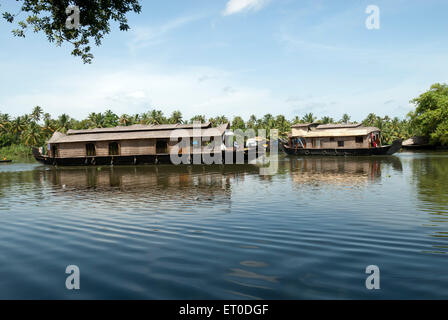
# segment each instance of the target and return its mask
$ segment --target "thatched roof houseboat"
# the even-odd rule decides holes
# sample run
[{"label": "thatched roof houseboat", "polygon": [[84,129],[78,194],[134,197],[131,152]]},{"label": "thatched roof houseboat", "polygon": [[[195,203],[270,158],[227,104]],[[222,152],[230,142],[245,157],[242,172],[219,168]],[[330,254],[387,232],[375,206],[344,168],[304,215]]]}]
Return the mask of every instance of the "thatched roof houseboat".
[{"label": "thatched roof houseboat", "polygon": [[401,140],[394,141],[393,145],[381,146],[381,130],[375,127],[365,127],[360,124],[330,124],[306,123],[293,125],[291,133],[288,136],[288,143],[284,145],[285,150],[288,154],[307,155],[389,155],[398,151],[401,147]]},{"label": "thatched roof houseboat", "polygon": [[[46,153],[41,149],[32,149],[35,159],[45,164],[62,165],[82,165],[133,164],[170,162],[170,155],[174,152],[179,154],[186,153],[202,152],[218,136],[220,141],[224,141],[224,136],[230,124],[223,124],[217,127],[212,127],[210,123],[201,124],[177,124],[121,126],[112,128],[101,128],[82,130],[69,130],[66,134],[56,131],[48,142]],[[190,146],[183,145],[179,148],[179,143],[182,138],[189,138]],[[225,150],[219,147],[220,152]]]}]

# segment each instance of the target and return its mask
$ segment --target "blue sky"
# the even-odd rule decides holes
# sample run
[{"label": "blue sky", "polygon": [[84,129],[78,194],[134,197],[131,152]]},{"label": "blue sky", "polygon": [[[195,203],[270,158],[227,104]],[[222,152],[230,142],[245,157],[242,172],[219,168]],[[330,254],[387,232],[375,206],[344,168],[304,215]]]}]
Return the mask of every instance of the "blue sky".
[{"label": "blue sky", "polygon": [[[129,14],[130,31],[121,33],[115,25],[100,47],[93,47],[95,58],[92,64],[84,65],[80,59],[70,55],[71,46],[56,47],[39,34],[29,33],[26,39],[14,38],[10,32],[12,25],[0,20],[0,111],[14,116],[30,111],[37,104],[55,116],[64,112],[76,118],[84,118],[91,112],[99,112],[110,109],[117,113],[141,113],[156,107],[168,114],[179,108],[187,119],[196,114],[233,116],[240,115],[247,119],[251,114],[283,114],[289,118],[311,112],[320,117],[326,115],[339,119],[344,112],[350,114],[353,120],[361,120],[370,112],[385,115],[403,117],[413,108],[409,101],[436,82],[448,82],[448,18],[448,2],[432,0],[343,1],[339,0],[223,0],[156,1],[142,0],[142,14]],[[365,25],[368,15],[365,11],[368,5],[376,5],[380,10],[380,30],[368,30]],[[16,3],[2,1],[0,10],[10,8]]]}]

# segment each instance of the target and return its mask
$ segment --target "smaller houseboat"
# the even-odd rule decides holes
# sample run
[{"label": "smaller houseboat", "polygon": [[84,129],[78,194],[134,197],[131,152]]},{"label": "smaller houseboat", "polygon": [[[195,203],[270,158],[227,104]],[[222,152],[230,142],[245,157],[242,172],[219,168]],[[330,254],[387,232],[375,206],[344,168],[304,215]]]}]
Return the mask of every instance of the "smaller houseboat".
[{"label": "smaller houseboat", "polygon": [[285,152],[289,154],[298,155],[356,155],[390,155],[400,150],[402,143],[401,139],[394,141],[392,145],[381,146],[381,130],[375,127],[365,127],[360,124],[330,124],[308,123],[306,124],[297,124],[292,126],[292,132],[288,135],[289,139],[288,143],[284,145]]},{"label": "smaller houseboat", "polygon": [[[121,126],[112,128],[101,128],[81,130],[69,130],[66,134],[56,131],[47,144],[46,152],[41,148],[33,148],[33,154],[36,160],[44,164],[55,165],[123,165],[172,163],[172,155],[184,156],[187,163],[195,163],[197,158],[203,164],[204,154],[222,161],[213,163],[228,163],[230,158],[232,163],[239,163],[240,159],[247,160],[245,152],[232,147],[226,147],[224,143],[226,134],[229,128],[229,124],[223,124],[213,128],[209,122],[202,124],[177,124]],[[184,144],[180,141],[189,141],[190,145]],[[242,154],[237,156],[238,151]]]}]

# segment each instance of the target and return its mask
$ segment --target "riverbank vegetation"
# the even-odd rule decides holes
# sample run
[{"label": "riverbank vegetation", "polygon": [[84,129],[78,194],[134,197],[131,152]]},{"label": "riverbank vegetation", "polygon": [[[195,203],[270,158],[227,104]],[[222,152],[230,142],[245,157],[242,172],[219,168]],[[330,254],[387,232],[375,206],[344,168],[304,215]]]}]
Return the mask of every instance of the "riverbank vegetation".
[{"label": "riverbank vegetation", "polygon": [[0,148],[0,160],[5,158],[11,160],[22,160],[28,158],[30,158],[32,154],[31,151],[31,147],[24,145],[21,144],[17,145],[12,145],[1,147]]},{"label": "riverbank vegetation", "polygon": [[[54,119],[40,107],[36,105],[31,113],[13,118],[5,113],[0,113],[0,156],[25,156],[31,154],[31,146],[43,146],[55,131],[66,132],[70,129],[77,129],[100,128],[138,124],[168,124],[200,122],[210,122],[214,125],[219,125],[223,123],[230,123],[232,129],[252,129],[256,130],[265,129],[268,135],[271,129],[278,129],[281,136],[285,137],[293,124],[316,122],[324,124],[333,123],[352,123],[351,118],[348,114],[343,114],[339,120],[326,116],[319,119],[311,113],[289,119],[282,115],[267,114],[260,118],[252,114],[247,120],[239,116],[229,119],[225,115],[209,118],[204,115],[197,115],[189,119],[184,119],[181,111],[175,111],[169,116],[164,115],[162,111],[155,109],[145,113],[130,115],[126,114],[118,115],[109,110],[102,113],[92,113],[85,119],[77,120],[64,113]],[[448,84],[434,84],[428,91],[411,101],[416,105],[415,111],[409,113],[405,119],[391,118],[387,115],[382,117],[370,112],[362,122],[363,125],[377,127],[382,130],[382,144],[388,144],[397,139],[406,139],[415,135],[428,137],[434,145],[448,145]]]},{"label": "riverbank vegetation", "polygon": [[409,116],[413,128],[413,132],[417,135],[427,137],[430,139],[431,144],[447,146],[448,144],[448,84],[438,84],[438,83],[431,86],[430,90],[411,101],[416,105],[415,111],[411,112]]}]

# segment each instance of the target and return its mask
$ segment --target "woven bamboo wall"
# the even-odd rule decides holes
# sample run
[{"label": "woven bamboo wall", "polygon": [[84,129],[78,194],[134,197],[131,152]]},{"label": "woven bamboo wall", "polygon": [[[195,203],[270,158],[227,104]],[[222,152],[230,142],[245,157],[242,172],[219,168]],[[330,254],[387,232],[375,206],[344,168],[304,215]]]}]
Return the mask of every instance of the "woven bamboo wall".
[{"label": "woven bamboo wall", "polygon": [[108,156],[109,154],[109,142],[105,141],[107,142],[95,142],[96,150],[96,156]]},{"label": "woven bamboo wall", "polygon": [[150,155],[155,154],[155,142],[154,138],[149,140],[133,140],[121,141],[120,146],[121,146],[120,151],[120,155],[124,156],[143,155]]},{"label": "woven bamboo wall", "polygon": [[85,157],[86,153],[85,143],[68,143],[66,144],[58,144],[58,156],[61,158],[70,158],[81,157]]},{"label": "woven bamboo wall", "polygon": [[[334,141],[330,141],[330,138],[307,138],[306,141],[307,145],[305,146],[308,148],[313,148],[312,140],[314,139],[316,140],[320,140],[320,148],[338,149],[343,148],[351,149],[360,148],[369,148],[369,142],[368,137],[367,135],[363,137],[363,143],[356,143],[355,137],[336,137],[335,136]],[[338,141],[344,141],[344,147],[338,147]],[[315,145],[314,148],[318,148]]]},{"label": "woven bamboo wall", "polygon": [[[115,141],[119,143],[119,152],[122,156],[145,155],[152,155],[156,154],[156,139],[144,139],[140,140],[131,140]],[[69,158],[86,157],[86,143],[82,142],[77,143],[58,143],[58,149],[59,157],[64,158]],[[109,156],[109,143],[113,141],[100,141],[98,142],[92,142],[95,146],[96,156]],[[168,141],[168,153],[178,143],[175,141]]]},{"label": "woven bamboo wall", "polygon": [[[166,153],[170,153],[177,149],[176,145],[179,143],[177,139],[173,141],[169,139],[139,139],[139,140],[108,141],[86,142],[80,142],[60,143],[56,144],[58,148],[59,157],[64,158],[73,158],[86,157],[87,155],[86,145],[92,143],[95,145],[95,156],[100,157],[109,156],[109,144],[112,142],[118,142],[119,146],[119,155],[123,156],[146,155],[156,155],[156,142],[159,140],[167,141],[167,148]],[[182,148],[182,153],[188,153],[188,147]],[[190,144],[190,153],[193,149]]]}]

